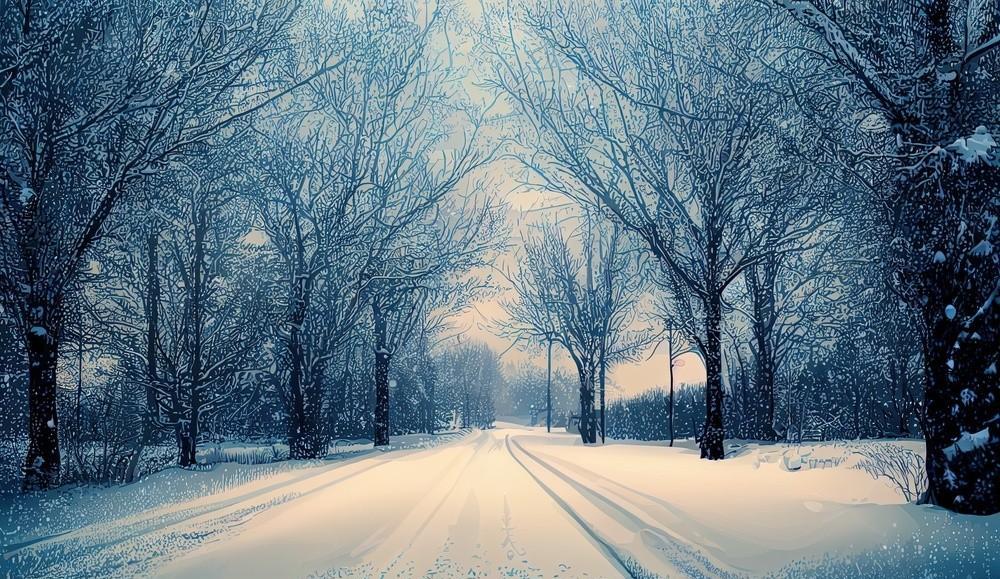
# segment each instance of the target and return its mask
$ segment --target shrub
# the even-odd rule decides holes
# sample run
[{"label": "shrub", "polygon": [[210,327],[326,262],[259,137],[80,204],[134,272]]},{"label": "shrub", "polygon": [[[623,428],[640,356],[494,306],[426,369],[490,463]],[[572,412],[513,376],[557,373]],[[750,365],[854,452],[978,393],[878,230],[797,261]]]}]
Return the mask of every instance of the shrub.
[{"label": "shrub", "polygon": [[909,503],[915,501],[927,488],[927,477],[924,459],[920,454],[898,445],[890,444],[867,444],[854,451],[862,457],[855,467],[866,472],[875,479],[884,479],[898,490]]}]

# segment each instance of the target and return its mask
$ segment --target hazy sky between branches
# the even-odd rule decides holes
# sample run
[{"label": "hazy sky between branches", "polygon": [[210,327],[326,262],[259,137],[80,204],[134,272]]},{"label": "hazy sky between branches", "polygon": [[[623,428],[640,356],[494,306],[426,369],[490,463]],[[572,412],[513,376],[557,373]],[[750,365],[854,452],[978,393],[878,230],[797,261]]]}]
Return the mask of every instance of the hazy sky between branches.
[{"label": "hazy sky between branches", "polygon": [[[486,177],[491,184],[488,190],[492,195],[500,195],[509,208],[508,220],[511,230],[509,249],[498,258],[492,269],[508,273],[515,271],[519,259],[523,254],[523,237],[532,233],[532,227],[541,223],[560,220],[578,211],[570,201],[560,195],[526,188],[517,180],[519,169],[508,160],[499,160],[490,164],[478,177]],[[463,341],[480,341],[503,353],[503,362],[515,364],[527,361],[539,367],[545,367],[546,355],[544,345],[512,344],[510,340],[498,335],[500,326],[507,318],[501,303],[512,296],[508,289],[499,294],[476,302],[472,308],[456,317],[452,322],[455,339]],[[650,347],[638,362],[615,366],[609,373],[609,398],[633,395],[658,387],[665,388],[669,383],[666,348],[662,345],[657,348]],[[466,90],[472,98],[485,104],[492,101],[492,96],[481,89],[482,73],[468,60],[468,54],[475,49],[470,40],[451,37],[451,47],[455,61],[464,61],[469,67],[469,74],[464,84]],[[705,369],[697,354],[684,354],[677,362],[674,375],[676,384],[705,382]],[[507,6],[506,0],[459,0],[456,7],[477,27],[482,21],[483,11]],[[553,366],[576,373],[571,358],[557,346],[553,350]],[[638,311],[636,325],[649,325],[644,311]],[[491,270],[492,277],[501,285],[506,284],[502,274]],[[652,310],[646,299],[640,310]],[[494,103],[495,107],[504,107],[503,103]]]},{"label": "hazy sky between branches", "polygon": [[[543,368],[547,360],[543,344],[512,346],[511,341],[498,335],[498,327],[507,319],[501,303],[510,297],[509,290],[504,290],[498,295],[475,303],[474,307],[458,316],[453,322],[455,333],[460,335],[459,339],[485,342],[496,350],[503,352],[503,362],[516,364],[525,360]],[[536,191],[519,190],[516,183],[510,182],[508,187],[501,187],[510,208],[509,218],[512,229],[510,248],[494,264],[497,269],[508,272],[516,268],[518,258],[522,255],[522,235],[531,235],[532,225],[547,221],[554,221],[573,209],[569,202],[557,195]],[[615,366],[610,373],[609,397],[638,394],[647,390],[668,385],[666,348],[662,345],[658,348],[650,347],[639,362]],[[675,369],[676,384],[705,381],[705,370],[697,354],[685,354],[678,359]],[[554,366],[575,372],[570,357],[556,345],[553,349]],[[643,311],[637,314],[637,324],[643,324]],[[505,282],[502,275],[493,275],[501,285]],[[502,165],[498,162],[491,170],[497,171]],[[649,303],[643,303],[642,309],[649,310]]]}]

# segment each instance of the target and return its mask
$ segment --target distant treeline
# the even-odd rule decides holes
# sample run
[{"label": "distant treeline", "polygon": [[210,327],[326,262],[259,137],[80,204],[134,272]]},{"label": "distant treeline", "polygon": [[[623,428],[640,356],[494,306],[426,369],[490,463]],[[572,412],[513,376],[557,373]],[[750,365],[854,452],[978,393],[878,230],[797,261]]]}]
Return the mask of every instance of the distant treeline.
[{"label": "distant treeline", "polygon": [[[645,440],[670,440],[669,399],[669,392],[662,389],[654,389],[635,396],[617,399],[609,403],[607,419],[609,437],[617,439]],[[674,438],[678,439],[695,437],[704,423],[705,404],[704,384],[680,386],[675,392],[674,411]]]}]

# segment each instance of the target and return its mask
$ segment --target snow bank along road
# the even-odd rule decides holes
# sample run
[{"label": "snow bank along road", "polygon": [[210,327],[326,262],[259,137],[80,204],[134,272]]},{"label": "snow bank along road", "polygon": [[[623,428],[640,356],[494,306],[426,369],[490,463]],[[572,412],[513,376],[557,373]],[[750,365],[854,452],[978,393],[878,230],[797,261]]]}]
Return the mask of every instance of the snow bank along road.
[{"label": "snow bank along road", "polygon": [[[961,546],[943,551],[911,541],[926,526],[934,532],[964,533],[988,544],[997,538],[997,520],[988,518],[972,523],[913,518],[913,506],[876,504],[848,505],[801,500],[794,484],[775,490],[783,497],[761,507],[777,518],[808,512],[801,522],[783,525],[752,511],[719,513],[689,497],[714,495],[713,485],[723,482],[738,496],[740,482],[730,476],[752,477],[764,486],[805,473],[757,471],[761,458],[738,457],[704,472],[730,480],[709,482],[696,469],[710,469],[689,449],[625,444],[596,449],[581,447],[575,437],[510,426],[472,434],[435,448],[377,453],[298,471],[277,481],[264,479],[227,492],[111,522],[95,524],[10,551],[1,560],[11,576],[54,577],[158,576],[171,577],[719,577],[823,571],[821,557],[805,568],[794,561],[829,549],[858,551],[848,573],[841,563],[829,565],[825,574],[882,575],[894,569],[892,558],[898,554],[919,561],[921,554],[950,569],[949,557],[975,561],[963,574],[990,576],[997,563],[978,552],[964,552]],[[686,475],[674,470],[677,501],[671,501],[670,475],[663,465],[687,468]],[[761,524],[775,530],[771,537],[747,537]],[[832,479],[837,485],[862,472],[852,471]],[[795,535],[811,532],[826,539],[809,541]],[[873,486],[869,500],[886,500]]]}]

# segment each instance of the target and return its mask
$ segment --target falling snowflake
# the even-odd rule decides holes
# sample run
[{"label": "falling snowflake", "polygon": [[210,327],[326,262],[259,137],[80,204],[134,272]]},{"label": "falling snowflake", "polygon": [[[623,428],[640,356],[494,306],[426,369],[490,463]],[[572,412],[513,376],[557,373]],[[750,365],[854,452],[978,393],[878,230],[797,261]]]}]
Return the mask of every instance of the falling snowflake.
[{"label": "falling snowflake", "polygon": [[959,155],[962,160],[970,164],[975,163],[981,160],[988,163],[991,158],[991,152],[997,145],[994,139],[984,126],[978,126],[973,135],[966,138],[959,138],[945,148]]}]

